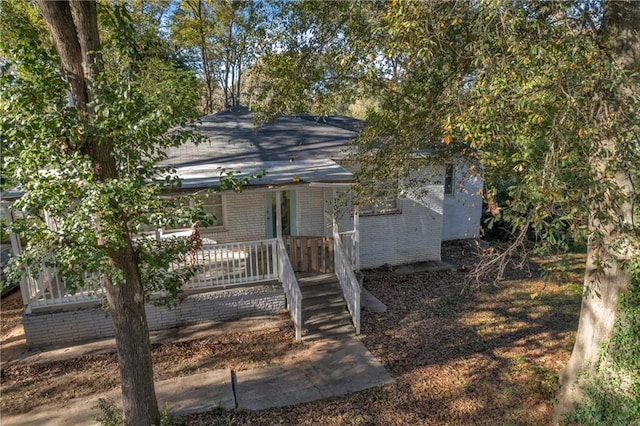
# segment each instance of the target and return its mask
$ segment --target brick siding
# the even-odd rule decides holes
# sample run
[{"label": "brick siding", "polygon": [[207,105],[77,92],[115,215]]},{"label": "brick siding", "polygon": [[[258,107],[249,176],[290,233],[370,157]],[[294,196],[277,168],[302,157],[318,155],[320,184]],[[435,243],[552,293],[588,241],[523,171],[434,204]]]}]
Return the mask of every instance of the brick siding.
[{"label": "brick siding", "polygon": [[[186,296],[179,304],[169,310],[151,305],[145,306],[150,330],[160,330],[204,322],[229,320],[252,316],[277,314],[285,310],[285,299],[281,285],[277,284],[256,286],[222,290]],[[39,312],[23,315],[23,323],[28,347],[33,347],[56,344],[60,344],[113,337],[113,326],[111,318],[101,307],[95,305],[71,310],[48,312]]]}]

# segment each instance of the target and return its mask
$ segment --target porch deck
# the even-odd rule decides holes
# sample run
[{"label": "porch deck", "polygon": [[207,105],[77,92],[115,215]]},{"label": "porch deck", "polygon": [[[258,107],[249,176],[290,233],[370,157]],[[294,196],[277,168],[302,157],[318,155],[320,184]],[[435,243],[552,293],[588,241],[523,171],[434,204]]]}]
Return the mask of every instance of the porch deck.
[{"label": "porch deck", "polygon": [[[171,264],[170,270],[183,268],[196,265],[198,271],[183,287],[183,291],[188,292],[209,291],[245,285],[279,280],[276,249],[277,238],[258,241],[224,244],[205,244],[192,256],[187,256],[184,261]],[[42,266],[36,275],[32,269],[28,271],[23,287],[23,299],[30,310],[37,310],[42,308],[61,307],[71,305],[82,305],[99,303],[105,294],[98,276],[87,274],[84,287],[75,292],[69,292],[54,266]]]},{"label": "porch deck", "polygon": [[[266,306],[277,306],[274,291],[279,292],[281,300],[285,302],[279,309],[287,309],[295,327],[296,340],[301,340],[302,330],[302,295],[295,272],[322,272],[327,269],[336,274],[358,333],[359,331],[359,299],[360,289],[351,269],[354,263],[345,252],[340,240],[350,241],[350,235],[336,235],[332,238],[326,237],[292,237],[288,245],[280,238],[224,244],[205,244],[192,256],[187,256],[180,262],[173,263],[170,268],[181,268],[197,266],[197,272],[183,287],[183,297],[203,299],[227,299],[225,310],[238,308],[236,315],[243,316],[242,312],[259,310]],[[42,266],[37,274],[31,275],[33,268],[22,282],[21,289],[27,315],[54,314],[58,312],[72,312],[83,307],[97,307],[103,299],[104,293],[99,276],[87,274],[84,288],[75,292],[68,292],[54,264],[51,260]],[[157,316],[159,323],[170,325],[197,320],[202,314],[185,313],[188,317],[167,319],[166,317],[179,315],[183,304],[171,314],[156,312],[148,305],[147,318]],[[104,323],[105,333],[109,333],[111,325]],[[295,269],[291,261],[292,256],[297,259]],[[95,325],[95,319],[85,321]],[[192,308],[185,305],[183,310],[187,311]],[[80,321],[73,318],[72,323]]]}]

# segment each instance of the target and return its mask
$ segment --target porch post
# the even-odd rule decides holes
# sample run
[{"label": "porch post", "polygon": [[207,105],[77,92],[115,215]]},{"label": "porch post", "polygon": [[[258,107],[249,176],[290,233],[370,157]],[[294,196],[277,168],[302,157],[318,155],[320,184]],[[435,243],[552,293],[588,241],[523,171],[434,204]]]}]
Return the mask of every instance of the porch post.
[{"label": "porch post", "polygon": [[281,197],[281,191],[276,191],[275,193],[276,215],[276,236],[278,239],[282,239],[282,220]]},{"label": "porch post", "polygon": [[353,241],[353,249],[355,264],[355,270],[358,271],[360,270],[360,262],[359,239],[359,211],[358,206],[354,206],[353,217],[354,232]]},{"label": "porch post", "polygon": [[334,186],[334,188],[332,188],[332,216],[331,214],[332,220],[332,232],[334,237],[338,234],[339,230],[338,231],[338,227],[336,215],[336,206],[337,190]]},{"label": "porch post", "polygon": [[[11,204],[2,201],[2,208],[3,212],[2,216],[6,219],[8,224],[11,224],[13,221],[13,210]],[[18,255],[22,252],[19,243],[19,241],[15,233],[11,232],[10,235],[10,239],[12,250],[12,255]]]}]

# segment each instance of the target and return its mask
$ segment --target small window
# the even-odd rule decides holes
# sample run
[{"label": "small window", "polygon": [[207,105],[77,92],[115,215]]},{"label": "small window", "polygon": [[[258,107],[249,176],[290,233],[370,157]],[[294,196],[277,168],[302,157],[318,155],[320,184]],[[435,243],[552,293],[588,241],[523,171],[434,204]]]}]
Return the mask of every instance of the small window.
[{"label": "small window", "polygon": [[454,168],[453,164],[447,164],[445,170],[445,174],[444,193],[447,194],[453,194],[454,190]]},{"label": "small window", "polygon": [[[206,194],[198,196],[202,202],[203,211],[207,214],[213,215],[212,221],[208,225],[205,229],[208,228],[220,227],[224,226],[224,208],[222,195],[218,194]],[[175,230],[192,228],[193,223],[179,223],[173,228],[169,228]],[[192,199],[189,204],[194,207],[194,202]]]},{"label": "small window", "polygon": [[202,196],[203,208],[204,212],[213,216],[213,220],[209,227],[220,227],[224,226],[224,211],[223,204],[222,195],[218,194],[207,194]]},{"label": "small window", "polygon": [[363,204],[359,206],[359,213],[362,215],[372,215],[393,214],[400,213],[400,201],[396,198],[384,198],[376,201],[372,203]]}]

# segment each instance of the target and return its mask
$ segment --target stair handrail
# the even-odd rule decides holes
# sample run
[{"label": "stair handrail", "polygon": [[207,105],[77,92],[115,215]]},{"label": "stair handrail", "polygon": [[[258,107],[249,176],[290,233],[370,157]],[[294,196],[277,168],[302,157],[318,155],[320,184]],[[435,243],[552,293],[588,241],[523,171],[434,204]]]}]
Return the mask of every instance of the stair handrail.
[{"label": "stair handrail", "polygon": [[341,288],[357,334],[360,334],[361,289],[360,285],[356,277],[351,264],[345,252],[339,235],[334,231],[334,267],[335,273]]},{"label": "stair handrail", "polygon": [[283,286],[286,298],[287,308],[294,324],[295,330],[295,342],[301,341],[302,331],[302,303],[303,297],[296,277],[288,255],[287,250],[282,238],[277,238],[277,246],[278,268],[279,278]]}]

